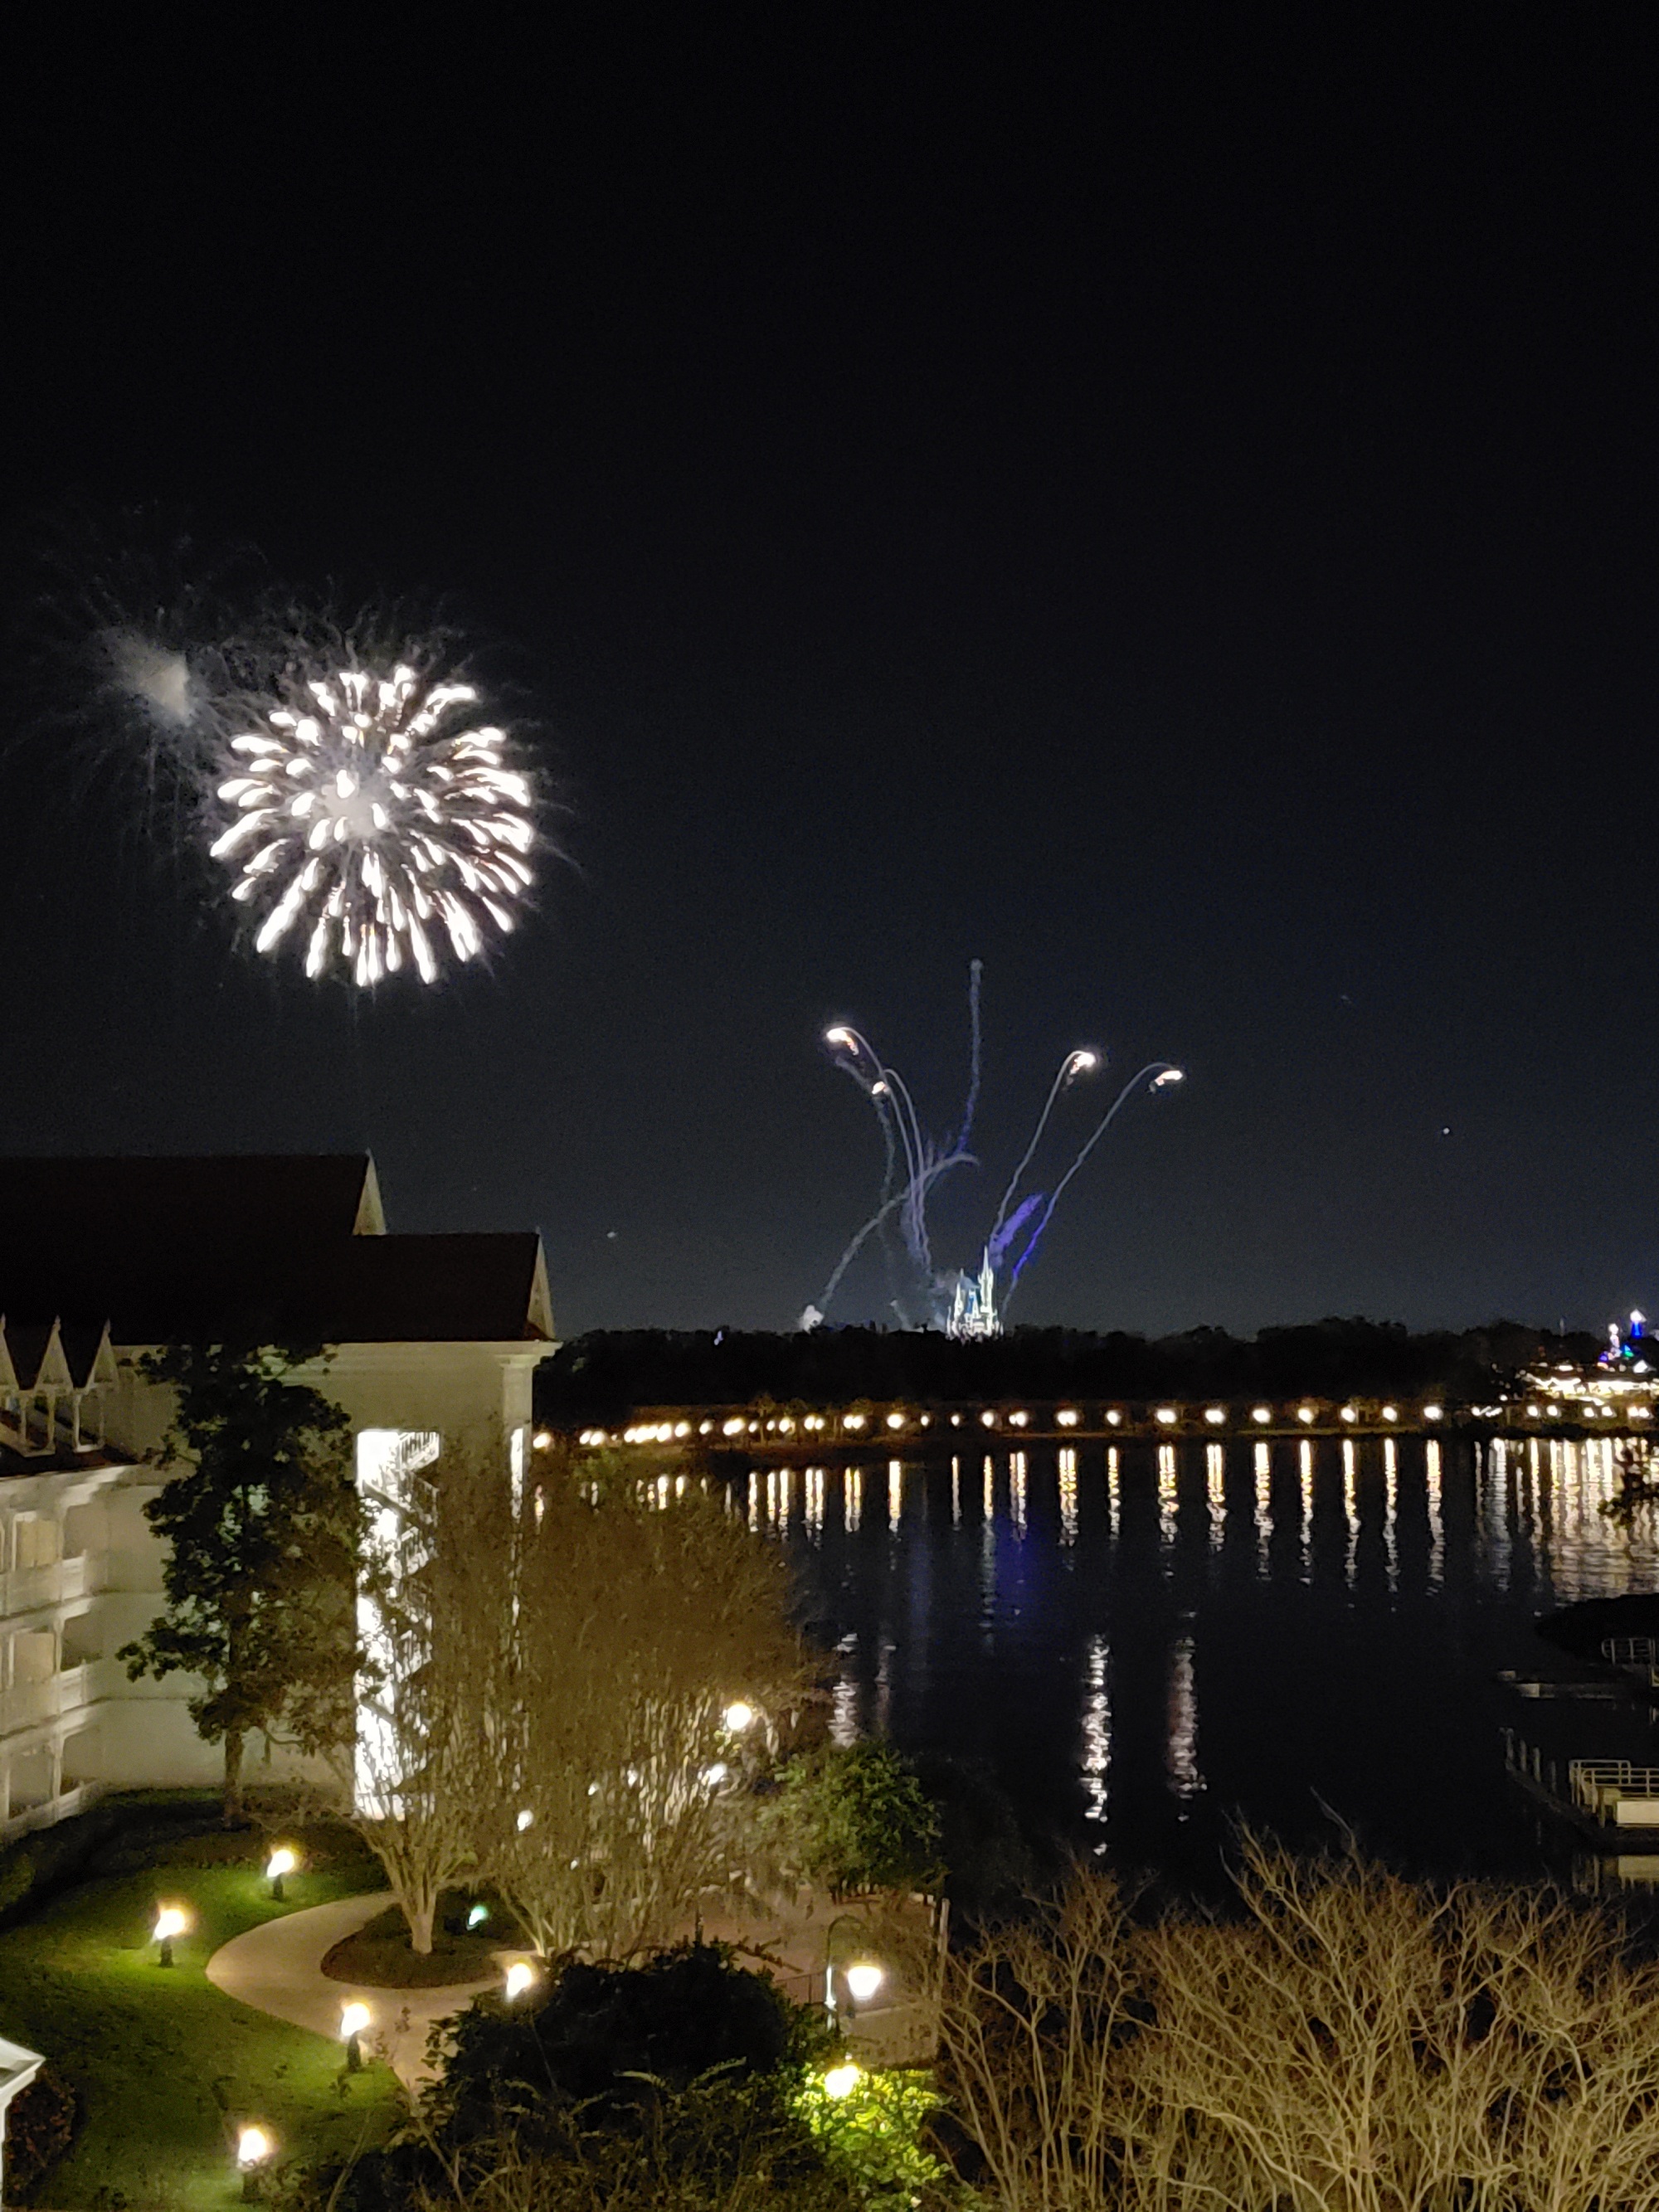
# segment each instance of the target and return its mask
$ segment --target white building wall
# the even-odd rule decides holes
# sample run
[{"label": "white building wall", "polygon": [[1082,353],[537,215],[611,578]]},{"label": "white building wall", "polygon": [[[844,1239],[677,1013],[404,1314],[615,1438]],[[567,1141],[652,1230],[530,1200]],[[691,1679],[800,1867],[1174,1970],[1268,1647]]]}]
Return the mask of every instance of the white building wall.
[{"label": "white building wall", "polygon": [[[102,1787],[212,1785],[222,1775],[222,1751],[198,1737],[185,1705],[199,1685],[188,1675],[130,1682],[114,1651],[143,1632],[161,1608],[163,1551],[142,1511],[161,1480],[155,1467],[103,1467],[0,1478],[0,1839],[82,1808]],[[440,1480],[510,1481],[527,1463],[533,1371],[552,1345],[520,1342],[350,1346],[301,1374],[341,1405],[356,1432],[371,1429],[434,1431],[443,1439]],[[157,1450],[171,1419],[173,1392],[141,1377],[137,1348],[124,1347],[107,1426],[111,1448],[136,1456]],[[249,1779],[263,1778],[255,1752]]]}]

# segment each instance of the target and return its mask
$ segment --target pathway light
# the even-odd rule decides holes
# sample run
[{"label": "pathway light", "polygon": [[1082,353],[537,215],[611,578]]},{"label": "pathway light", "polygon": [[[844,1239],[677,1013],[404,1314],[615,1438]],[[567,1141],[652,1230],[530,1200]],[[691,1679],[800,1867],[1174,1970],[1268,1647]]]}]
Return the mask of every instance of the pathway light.
[{"label": "pathway light", "polygon": [[855,2002],[866,2003],[878,1993],[885,1980],[884,1970],[872,1961],[860,1961],[843,1969],[843,1978],[849,1995]]},{"label": "pathway light", "polygon": [[489,1907],[482,1902],[476,1902],[469,1908],[465,1924],[469,1933],[484,1924],[489,1917]]},{"label": "pathway light", "polygon": [[514,2002],[533,1986],[537,1979],[536,1969],[526,1960],[514,1960],[507,1966],[504,1983],[505,1998],[509,2002]]},{"label": "pathway light", "polygon": [[851,2093],[862,2077],[862,2069],[854,2063],[848,2061],[828,2070],[823,2078],[824,2093],[831,2099],[841,2100]]},{"label": "pathway light", "polygon": [[266,1863],[265,1873],[271,1884],[270,1895],[274,1901],[283,1901],[285,1893],[283,1885],[285,1876],[297,1869],[299,1863],[298,1852],[290,1846],[280,1845],[272,1850]]},{"label": "pathway light", "polygon": [[723,1717],[725,1728],[731,1733],[737,1734],[744,1732],[751,1726],[756,1717],[755,1709],[744,1700],[735,1700],[726,1708]]},{"label": "pathway light", "polygon": [[237,2139],[236,2164],[242,2175],[242,2197],[245,2202],[258,2202],[261,2169],[266,2166],[275,2153],[276,2139],[270,2130],[261,2124],[247,2124],[240,2128]]},{"label": "pathway light", "polygon": [[518,1813],[515,1819],[515,1828],[520,1833],[526,1832],[533,1824],[535,1815],[532,1809],[523,1808]]},{"label": "pathway light", "polygon": [[159,1966],[170,1968],[173,1964],[173,1942],[174,1938],[186,1932],[190,1923],[189,1913],[181,1906],[163,1905],[158,1908],[153,1934],[154,1939],[160,1946]]},{"label": "pathway light", "polygon": [[372,2023],[372,2013],[368,2004],[358,1999],[343,2003],[340,2018],[340,2033],[345,2045],[347,2070],[353,2073],[361,2070],[362,2063],[361,2038]]}]

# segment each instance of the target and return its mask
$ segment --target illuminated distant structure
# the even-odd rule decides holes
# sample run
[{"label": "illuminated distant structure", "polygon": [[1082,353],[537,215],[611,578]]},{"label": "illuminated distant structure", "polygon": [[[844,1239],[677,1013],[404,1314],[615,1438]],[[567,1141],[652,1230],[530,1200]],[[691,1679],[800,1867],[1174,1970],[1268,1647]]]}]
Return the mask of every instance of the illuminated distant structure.
[{"label": "illuminated distant structure", "polygon": [[872,1236],[885,1240],[894,1272],[890,1306],[903,1328],[922,1326],[963,1340],[1000,1335],[1020,1277],[1036,1255],[1060,1200],[1133,1095],[1163,1091],[1183,1081],[1183,1070],[1165,1060],[1151,1061],[1129,1078],[1079,1146],[1073,1133],[1071,1159],[1048,1189],[1028,1188],[1027,1180],[1059,1105],[1073,1087],[1106,1066],[1105,1052],[1085,1047],[1071,1049],[1061,1060],[1024,1152],[1005,1187],[975,1273],[935,1267],[929,1212],[939,1183],[957,1168],[981,1164],[969,1146],[981,1085],[980,961],[969,969],[969,1077],[960,1125],[938,1138],[922,1125],[909,1085],[861,1031],[842,1022],[823,1034],[837,1066],[856,1083],[872,1105],[883,1138],[884,1164],[878,1205],[847,1244],[819,1297],[804,1309],[798,1326],[805,1331],[821,1326],[847,1271]]},{"label": "illuminated distant structure", "polygon": [[945,1334],[957,1340],[974,1340],[994,1337],[1001,1334],[1001,1323],[997,1307],[995,1278],[988,1249],[976,1277],[959,1271],[950,1279],[950,1301],[945,1322]]},{"label": "illuminated distant structure", "polygon": [[1565,1361],[1526,1370],[1518,1378],[1518,1389],[1509,1395],[1511,1407],[1519,1407],[1527,1420],[1565,1421],[1598,1427],[1614,1422],[1659,1432],[1659,1379],[1643,1312],[1633,1310],[1624,1326],[1616,1322],[1608,1324],[1607,1342],[1593,1367]]}]

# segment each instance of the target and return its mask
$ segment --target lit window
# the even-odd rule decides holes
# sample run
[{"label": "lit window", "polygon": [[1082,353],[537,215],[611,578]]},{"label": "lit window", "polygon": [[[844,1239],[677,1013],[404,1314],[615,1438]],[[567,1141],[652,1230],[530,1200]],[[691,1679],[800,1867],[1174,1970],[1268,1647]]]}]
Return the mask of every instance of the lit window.
[{"label": "lit window", "polygon": [[1062,1409],[1056,1413],[1057,1425],[1065,1427],[1072,1427],[1078,1425],[1080,1415],[1073,1409]]},{"label": "lit window", "polygon": [[1224,1422],[1226,1416],[1224,1407],[1212,1407],[1206,1409],[1205,1420],[1212,1425],[1219,1425]]},{"label": "lit window", "polygon": [[1173,1407],[1161,1407],[1157,1410],[1156,1418],[1158,1423],[1164,1425],[1173,1425],[1177,1419],[1178,1416],[1176,1409]]},{"label": "lit window", "polygon": [[1257,1424],[1266,1425],[1271,1421],[1272,1416],[1271,1408],[1264,1406],[1258,1406],[1253,1409],[1252,1418]]},{"label": "lit window", "polygon": [[1438,1422],[1443,1416],[1443,1407],[1437,1403],[1425,1404],[1423,1410],[1423,1415],[1425,1419],[1430,1422]]}]

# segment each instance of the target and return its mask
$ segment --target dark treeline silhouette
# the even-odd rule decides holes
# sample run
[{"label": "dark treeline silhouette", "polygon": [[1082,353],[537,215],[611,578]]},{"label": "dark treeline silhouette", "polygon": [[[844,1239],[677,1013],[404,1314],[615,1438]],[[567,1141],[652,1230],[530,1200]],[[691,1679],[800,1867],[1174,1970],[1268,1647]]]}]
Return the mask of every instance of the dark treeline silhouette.
[{"label": "dark treeline silhouette", "polygon": [[1588,1333],[1563,1335],[1504,1320],[1464,1332],[1412,1333],[1401,1325],[1356,1317],[1265,1329],[1247,1340],[1207,1327],[1157,1340],[1117,1331],[1105,1335],[1060,1328],[1024,1328],[991,1340],[961,1343],[935,1333],[850,1328],[783,1334],[727,1330],[598,1332],[567,1343],[538,1373],[538,1416],[557,1427],[623,1420],[638,1407],[775,1404],[844,1407],[858,1401],[974,1402],[1149,1398],[1440,1395],[1451,1406],[1487,1401],[1521,1369],[1540,1359],[1593,1361],[1600,1341]]}]

